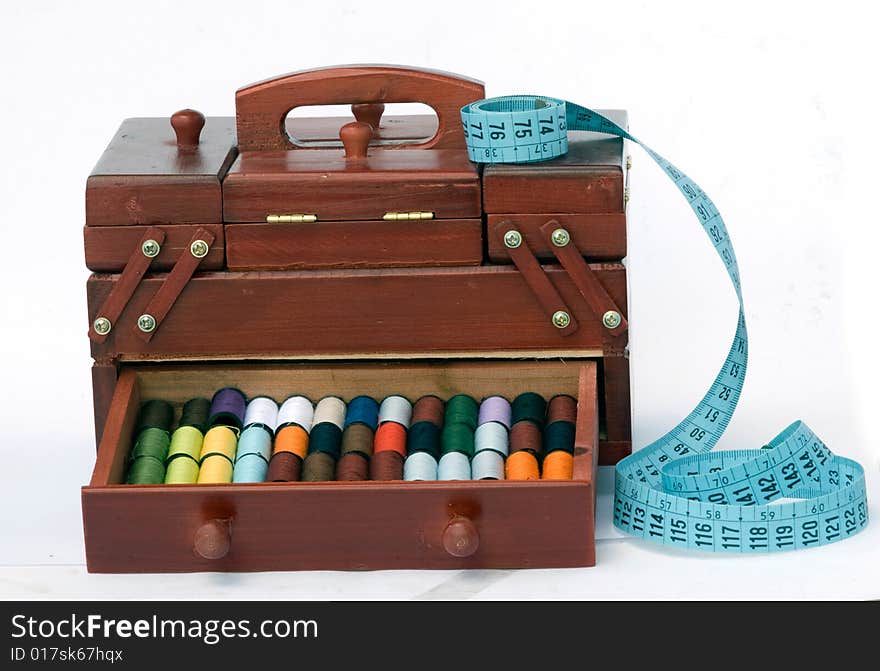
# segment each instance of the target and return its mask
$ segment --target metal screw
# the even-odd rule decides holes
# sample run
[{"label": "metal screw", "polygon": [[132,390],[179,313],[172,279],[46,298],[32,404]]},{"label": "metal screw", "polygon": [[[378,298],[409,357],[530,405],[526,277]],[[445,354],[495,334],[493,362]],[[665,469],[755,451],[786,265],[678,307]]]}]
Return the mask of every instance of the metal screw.
[{"label": "metal screw", "polygon": [[614,329],[620,325],[622,320],[621,315],[617,312],[613,310],[609,310],[603,314],[603,324],[609,329]]},{"label": "metal screw", "polygon": [[208,244],[202,240],[195,240],[191,245],[190,249],[193,256],[197,258],[202,258],[207,255],[209,248]]},{"label": "metal screw", "polygon": [[632,159],[631,155],[627,155],[626,158],[626,169],[628,170],[631,168],[632,164]]},{"label": "metal screw", "polygon": [[108,334],[111,330],[112,326],[110,320],[105,317],[97,317],[93,323],[93,327],[95,332],[99,335],[104,335]]},{"label": "metal screw", "polygon": [[570,235],[566,229],[562,228],[558,228],[553,231],[551,235],[551,239],[554,245],[558,247],[563,247],[569,244],[570,240]]},{"label": "metal screw", "polygon": [[625,204],[629,202],[630,198],[630,189],[627,185],[624,190],[624,202]]},{"label": "metal screw", "polygon": [[564,311],[560,310],[555,312],[552,316],[552,323],[558,328],[563,329],[569,326],[571,322],[570,314]]},{"label": "metal screw", "polygon": [[146,257],[151,258],[156,257],[159,253],[161,248],[158,242],[152,239],[148,239],[142,243],[142,252]]},{"label": "metal screw", "polygon": [[509,248],[516,248],[520,246],[522,242],[522,236],[518,231],[514,230],[510,230],[505,233],[504,238],[504,244]]},{"label": "metal screw", "polygon": [[147,333],[151,332],[155,329],[156,325],[156,321],[154,317],[148,314],[142,314],[138,319],[137,324],[139,329],[143,332]]}]

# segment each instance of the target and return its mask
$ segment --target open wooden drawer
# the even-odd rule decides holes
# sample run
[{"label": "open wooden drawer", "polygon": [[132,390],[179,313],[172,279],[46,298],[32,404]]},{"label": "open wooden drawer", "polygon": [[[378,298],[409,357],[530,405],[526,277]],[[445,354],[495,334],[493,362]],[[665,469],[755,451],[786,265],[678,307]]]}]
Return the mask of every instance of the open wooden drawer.
[{"label": "open wooden drawer", "polygon": [[[347,569],[569,567],[595,564],[594,521],[598,418],[595,360],[537,361],[498,360],[418,361],[140,364],[123,366],[117,382],[90,484],[82,488],[82,508],[88,569],[92,572],[154,572]],[[412,398],[431,393],[447,398],[459,392],[480,397],[500,392],[510,398],[528,389],[548,397],[564,392],[578,397],[573,481],[503,481],[270,483],[211,485],[127,485],[123,484],[134,424],[142,401],[159,397],[180,405],[190,397],[208,395],[224,385],[237,385],[246,395],[269,394],[280,400],[295,392],[316,399],[331,393],[342,396],[402,394]]]}]

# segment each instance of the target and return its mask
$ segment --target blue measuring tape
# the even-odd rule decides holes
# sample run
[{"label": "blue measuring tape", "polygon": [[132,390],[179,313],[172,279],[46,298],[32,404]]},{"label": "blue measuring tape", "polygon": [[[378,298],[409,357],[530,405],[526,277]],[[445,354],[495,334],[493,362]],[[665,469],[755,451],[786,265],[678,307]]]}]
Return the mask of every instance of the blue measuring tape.
[{"label": "blue measuring tape", "polygon": [[802,421],[795,421],[761,449],[709,452],[722,436],[737,406],[747,369],[748,343],[738,264],[725,224],[711,199],[681,170],[604,116],[572,103],[548,97],[521,95],[482,100],[463,107],[461,114],[470,160],[483,163],[519,163],[544,161],[566,154],[568,130],[600,132],[629,140],[641,146],[664,170],[688,202],[724,264],[737,296],[739,312],[733,343],[716,378],[697,407],[670,432],[617,463],[615,479],[614,524],[623,531],[660,544],[719,552],[762,553],[823,545],[849,537],[864,528],[868,521],[865,476],[857,462],[834,455]]}]

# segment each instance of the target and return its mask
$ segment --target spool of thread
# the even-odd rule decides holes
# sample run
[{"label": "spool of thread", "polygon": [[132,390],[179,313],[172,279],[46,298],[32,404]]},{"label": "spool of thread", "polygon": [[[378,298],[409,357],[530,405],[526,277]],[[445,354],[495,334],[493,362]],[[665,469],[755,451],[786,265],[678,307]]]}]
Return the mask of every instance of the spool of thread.
[{"label": "spool of thread", "polygon": [[384,451],[393,451],[397,453],[401,456],[401,470],[403,461],[407,453],[407,431],[405,427],[391,419],[386,422],[380,424],[374,436],[373,449],[373,457]]},{"label": "spool of thread", "polygon": [[237,440],[237,435],[231,428],[225,425],[215,425],[205,434],[200,455],[200,468],[197,483],[202,484],[211,484],[230,483],[232,479]]},{"label": "spool of thread", "polygon": [[313,422],[313,427],[323,423],[330,423],[336,425],[341,431],[344,427],[347,406],[343,400],[336,396],[326,396],[318,401],[314,409]]},{"label": "spool of thread", "polygon": [[344,424],[344,429],[354,424],[363,424],[371,428],[372,432],[376,430],[378,423],[378,404],[373,398],[366,396],[357,396],[350,401],[348,405],[347,412]]},{"label": "spool of thread", "polygon": [[[377,481],[390,481],[403,480],[404,462],[404,458],[402,454],[393,450],[384,450],[382,451],[377,451],[370,460],[369,465],[369,470],[370,480]],[[383,427],[380,425],[379,430]]]},{"label": "spool of thread", "polygon": [[336,479],[339,481],[363,481],[368,479],[368,469],[369,459],[359,452],[349,452],[342,455],[336,465]]},{"label": "spool of thread", "polygon": [[198,397],[189,400],[183,405],[182,412],[178,427],[192,427],[198,429],[203,435],[209,427],[209,422],[211,402],[205,398]]},{"label": "spool of thread", "polygon": [[565,421],[575,423],[577,416],[577,400],[569,395],[562,394],[552,397],[548,403],[547,412],[547,423],[548,425],[558,421]]},{"label": "spool of thread", "polygon": [[278,412],[277,425],[278,429],[294,424],[303,428],[306,432],[310,431],[313,423],[314,411],[314,407],[311,401],[307,397],[300,395],[295,395],[287,398],[282,404]]},{"label": "spool of thread", "polygon": [[374,431],[368,424],[358,423],[349,424],[343,431],[341,443],[341,452],[343,456],[352,453],[356,453],[368,459],[373,454],[373,447]]},{"label": "spool of thread", "polygon": [[139,458],[148,456],[164,463],[169,451],[170,439],[168,434],[164,429],[152,427],[144,429],[140,432],[130,454],[133,461]]},{"label": "spool of thread", "polygon": [[169,458],[166,464],[165,479],[165,484],[195,484],[198,480],[200,468],[199,463],[196,459],[184,454],[179,454]]},{"label": "spool of thread", "polygon": [[542,479],[550,479],[571,480],[573,476],[573,455],[563,450],[558,450],[547,454],[544,458],[542,468]]},{"label": "spool of thread", "polygon": [[242,429],[246,408],[246,397],[239,389],[232,387],[225,387],[218,390],[213,397],[211,403],[209,422],[211,426],[222,425]]},{"label": "spool of thread", "polygon": [[430,422],[440,429],[443,425],[444,409],[445,404],[442,399],[435,395],[426,395],[419,398],[414,405],[411,418],[411,425],[422,422]]},{"label": "spool of thread", "polygon": [[503,457],[508,454],[509,446],[509,436],[507,428],[502,424],[494,420],[479,425],[476,430],[474,436],[475,453],[478,454],[482,451],[490,450],[495,452]]},{"label": "spool of thread", "polygon": [[438,463],[435,457],[429,453],[424,451],[411,453],[405,460],[403,478],[406,481],[433,481],[437,480],[438,472]]},{"label": "spool of thread", "polygon": [[[194,426],[188,424],[179,426],[172,434],[166,462],[165,484],[193,484],[197,482],[199,471],[199,458],[203,442],[203,433]],[[207,423],[207,409],[205,407],[204,422]]]},{"label": "spool of thread", "polygon": [[510,432],[510,438],[509,449],[511,453],[518,451],[527,451],[534,455],[540,455],[542,450],[542,432],[538,425],[531,421],[526,420],[514,423]]},{"label": "spool of thread", "polygon": [[448,423],[443,426],[441,437],[441,450],[444,455],[453,452],[464,454],[468,459],[474,455],[474,430],[468,425],[460,423]]},{"label": "spool of thread", "polygon": [[384,398],[378,410],[378,422],[379,426],[387,422],[393,422],[402,426],[407,429],[410,424],[412,416],[412,405],[407,398],[399,395],[391,395]]},{"label": "spool of thread", "polygon": [[443,454],[439,462],[437,480],[471,480],[471,466],[469,458],[466,454],[456,451],[452,451]]},{"label": "spool of thread", "polygon": [[341,451],[342,430],[337,424],[330,422],[322,422],[314,425],[308,438],[308,452],[324,452],[330,456],[335,460],[340,457]]},{"label": "spool of thread", "polygon": [[314,482],[331,481],[335,478],[337,463],[333,457],[323,452],[313,452],[306,457],[303,463],[302,474],[302,480],[306,482]]},{"label": "spool of thread", "polygon": [[266,480],[270,482],[281,482],[300,481],[303,463],[302,458],[291,452],[284,451],[273,453],[267,473]]},{"label": "spool of thread", "polygon": [[256,396],[249,401],[246,408],[243,424],[245,428],[256,425],[262,427],[273,435],[277,424],[278,416],[278,406],[273,398],[266,396]]},{"label": "spool of thread", "polygon": [[163,484],[165,477],[165,467],[163,461],[159,460],[152,456],[146,455],[132,461],[129,468],[127,478],[127,484]]},{"label": "spool of thread", "polygon": [[267,461],[262,455],[255,453],[248,453],[237,457],[233,470],[233,476],[232,481],[235,483],[256,483],[265,482],[267,477],[269,465]]},{"label": "spool of thread", "polygon": [[478,427],[489,422],[496,422],[502,425],[509,430],[511,425],[511,407],[510,403],[505,397],[496,395],[484,398],[480,404],[478,418]]},{"label": "spool of thread", "polygon": [[511,406],[511,422],[514,424],[527,420],[533,422],[538,426],[543,428],[545,422],[546,410],[546,400],[540,395],[533,392],[524,392],[516,397]]},{"label": "spool of thread", "polygon": [[159,429],[169,432],[173,421],[174,410],[171,404],[163,400],[149,400],[141,405],[135,427],[134,435],[136,436],[146,429],[153,428]]},{"label": "spool of thread", "polygon": [[444,420],[444,425],[459,423],[464,424],[470,427],[472,431],[476,428],[479,406],[474,398],[465,394],[457,394],[448,400],[445,407]]},{"label": "spool of thread", "polygon": [[575,435],[576,431],[574,423],[562,420],[550,423],[545,427],[543,439],[543,451],[544,455],[548,455],[553,452],[558,451],[563,451],[573,455],[575,443]]},{"label": "spool of thread", "polygon": [[504,457],[495,450],[488,449],[476,452],[471,463],[472,475],[472,479],[477,480],[503,480],[505,476],[505,462]]},{"label": "spool of thread", "polygon": [[507,480],[535,480],[540,478],[538,461],[532,452],[525,450],[519,450],[511,453],[507,458],[505,465],[505,475]]},{"label": "spool of thread", "polygon": [[237,464],[241,457],[251,454],[258,455],[268,464],[272,451],[272,439],[271,435],[262,424],[252,424],[243,431],[238,440],[235,456],[235,463]]},{"label": "spool of thread", "polygon": [[427,420],[414,422],[407,432],[407,439],[406,448],[408,456],[416,453],[423,452],[429,454],[434,459],[435,469],[436,471],[436,461],[440,458],[441,452],[441,434],[440,430],[436,424]]},{"label": "spool of thread", "polygon": [[215,453],[201,459],[199,473],[197,481],[198,484],[223,484],[232,482],[233,470],[233,463],[224,455]]},{"label": "spool of thread", "polygon": [[297,455],[300,459],[304,459],[308,453],[309,441],[309,435],[304,428],[297,424],[291,423],[280,428],[275,436],[274,447],[274,453],[286,452]]}]

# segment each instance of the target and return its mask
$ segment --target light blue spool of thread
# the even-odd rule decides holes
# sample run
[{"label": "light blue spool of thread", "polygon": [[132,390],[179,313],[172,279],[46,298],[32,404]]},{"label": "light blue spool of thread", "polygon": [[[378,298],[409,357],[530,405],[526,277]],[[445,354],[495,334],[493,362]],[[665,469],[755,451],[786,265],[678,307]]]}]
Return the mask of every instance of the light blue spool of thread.
[{"label": "light blue spool of thread", "polygon": [[258,424],[249,427],[243,431],[239,439],[233,474],[233,483],[263,482],[266,480],[272,446],[272,439],[270,431]]}]

